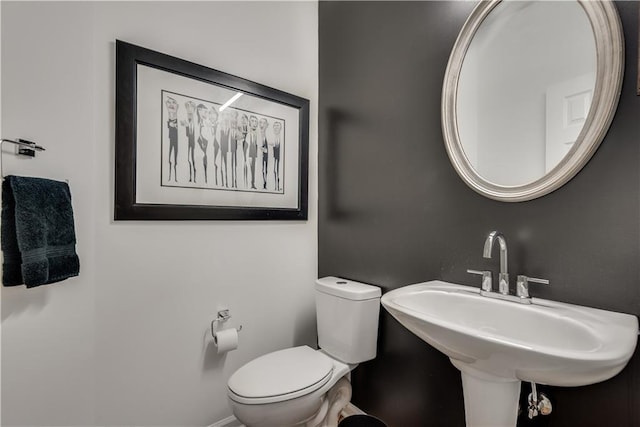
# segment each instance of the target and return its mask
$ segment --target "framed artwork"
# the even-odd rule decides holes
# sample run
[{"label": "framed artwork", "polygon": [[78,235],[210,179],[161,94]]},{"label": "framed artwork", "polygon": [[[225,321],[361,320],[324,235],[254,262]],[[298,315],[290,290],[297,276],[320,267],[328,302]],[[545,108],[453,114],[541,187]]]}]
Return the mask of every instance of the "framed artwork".
[{"label": "framed artwork", "polygon": [[309,101],[294,95],[184,60],[117,40],[116,51],[115,220],[307,220],[308,203],[309,107]]}]

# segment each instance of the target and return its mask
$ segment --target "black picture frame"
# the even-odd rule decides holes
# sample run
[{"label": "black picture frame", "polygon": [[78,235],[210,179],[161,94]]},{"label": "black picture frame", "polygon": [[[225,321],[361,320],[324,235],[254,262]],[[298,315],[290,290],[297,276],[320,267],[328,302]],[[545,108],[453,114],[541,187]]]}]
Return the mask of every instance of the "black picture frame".
[{"label": "black picture frame", "polygon": [[[115,143],[115,197],[114,220],[307,220],[308,211],[309,105],[309,100],[239,77],[116,39],[116,92]],[[235,178],[236,189],[218,185],[217,160],[220,165],[220,180],[222,184],[228,176],[226,168],[223,178],[221,157],[214,157],[216,188],[207,179],[207,167],[211,168],[211,164],[207,165],[207,150],[201,146],[203,159],[198,167],[204,167],[205,180],[207,188],[185,187],[196,183],[196,164],[193,162],[193,183],[191,179],[192,160],[189,160],[189,182],[178,185],[177,180],[178,144],[174,150],[174,162],[171,166],[171,150],[168,155],[169,167],[168,191],[179,192],[188,195],[207,194],[215,199],[215,195],[239,197],[246,197],[254,204],[248,205],[220,202],[208,203],[140,201],[138,197],[138,179],[140,155],[138,150],[145,146],[154,147],[153,144],[164,144],[164,135],[162,141],[145,141],[143,145],[137,138],[145,129],[137,128],[144,126],[140,117],[147,112],[138,111],[138,96],[143,97],[139,85],[140,65],[146,72],[147,68],[153,72],[169,73],[168,78],[185,78],[191,80],[181,80],[193,85],[212,85],[211,90],[230,90],[245,94],[257,104],[266,106],[269,111],[273,108],[287,109],[297,122],[289,120],[293,125],[289,128],[296,131],[292,142],[290,137],[285,147],[296,147],[294,159],[285,159],[294,162],[291,170],[298,172],[283,176],[284,183],[280,189],[280,176],[276,176],[276,168],[280,174],[280,140],[278,136],[278,167],[271,165],[273,177],[266,177],[267,165],[262,164],[264,188],[240,191]],[[285,194],[292,201],[290,206],[275,206],[252,201],[261,197],[271,197],[274,201]],[[164,158],[154,159],[160,184],[164,185],[165,176],[163,170]],[[165,109],[161,97],[157,103],[163,115],[156,121],[161,128]],[[239,152],[245,156],[244,169],[250,165],[247,155],[250,149],[242,150],[238,148]],[[193,127],[193,108],[184,103],[184,107],[191,112],[189,124]],[[164,91],[158,96],[179,98],[170,91]],[[268,178],[278,184],[270,183],[273,187],[270,194],[266,194]],[[212,139],[217,142],[215,129],[212,124],[218,122],[211,119]],[[180,106],[174,109],[175,128],[180,130],[175,113]],[[181,143],[179,138],[168,136],[168,140]],[[191,156],[193,160],[193,141],[189,140]],[[175,183],[171,182],[171,171],[173,167]],[[202,100],[197,112],[200,121],[200,106],[204,107]],[[286,194],[287,184],[294,190]],[[171,118],[168,104],[166,118]],[[234,135],[239,135],[239,128],[234,128]],[[247,126],[243,126],[246,143]],[[216,109],[215,104],[209,103],[211,110]],[[272,146],[270,150],[275,159],[275,151]],[[278,129],[284,128],[284,118]],[[265,132],[264,148],[268,144]],[[154,149],[163,153],[164,148]],[[227,142],[229,129],[227,120]],[[215,191],[201,193],[210,189]],[[254,139],[257,132],[254,127]],[[238,110],[233,113],[238,117]],[[183,120],[180,126],[185,127]],[[186,166],[184,174],[186,180]],[[203,111],[202,116],[207,117]]]}]

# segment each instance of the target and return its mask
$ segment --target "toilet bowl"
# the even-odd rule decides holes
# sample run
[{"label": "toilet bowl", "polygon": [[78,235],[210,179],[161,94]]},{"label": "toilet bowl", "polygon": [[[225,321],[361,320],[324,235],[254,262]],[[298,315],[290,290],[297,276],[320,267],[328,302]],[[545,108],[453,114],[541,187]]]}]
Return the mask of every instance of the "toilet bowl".
[{"label": "toilet bowl", "polygon": [[319,351],[307,346],[295,347],[277,351],[261,356],[249,362],[237,370],[228,380],[228,393],[229,403],[236,418],[248,427],[336,427],[340,413],[351,399],[351,386],[347,376],[359,363],[375,358],[376,352],[380,291],[378,287],[334,277],[325,277],[316,281],[316,301]]},{"label": "toilet bowl", "polygon": [[[344,377],[357,365],[349,365],[333,359],[319,350],[315,350],[307,346],[301,346],[278,351],[257,358],[240,368],[230,379],[228,385],[228,394],[231,408],[236,417],[247,426],[272,427],[320,425],[330,409],[329,391],[339,383],[339,388],[343,398],[336,403],[343,408],[350,401],[351,391],[349,382]],[[315,418],[320,418],[317,424],[312,423]]]}]

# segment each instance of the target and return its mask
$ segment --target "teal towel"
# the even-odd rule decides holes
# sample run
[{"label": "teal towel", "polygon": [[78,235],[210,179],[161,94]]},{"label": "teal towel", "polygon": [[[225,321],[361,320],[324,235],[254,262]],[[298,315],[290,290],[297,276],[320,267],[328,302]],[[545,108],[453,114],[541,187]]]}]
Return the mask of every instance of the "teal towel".
[{"label": "teal towel", "polygon": [[24,283],[28,288],[61,281],[79,274],[79,260],[75,248],[76,240],[70,190],[67,183],[48,179],[12,176],[7,176],[2,184],[1,243],[3,254],[3,275],[2,280],[4,286],[16,286]]}]

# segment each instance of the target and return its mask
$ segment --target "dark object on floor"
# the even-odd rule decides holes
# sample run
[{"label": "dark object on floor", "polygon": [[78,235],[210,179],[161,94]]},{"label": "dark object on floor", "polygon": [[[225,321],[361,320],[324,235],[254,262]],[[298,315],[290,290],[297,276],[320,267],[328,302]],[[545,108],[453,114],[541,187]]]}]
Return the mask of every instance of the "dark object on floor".
[{"label": "dark object on floor", "polygon": [[338,427],[387,427],[387,425],[379,419],[370,415],[363,414],[361,415],[352,415],[345,418],[339,422]]}]

